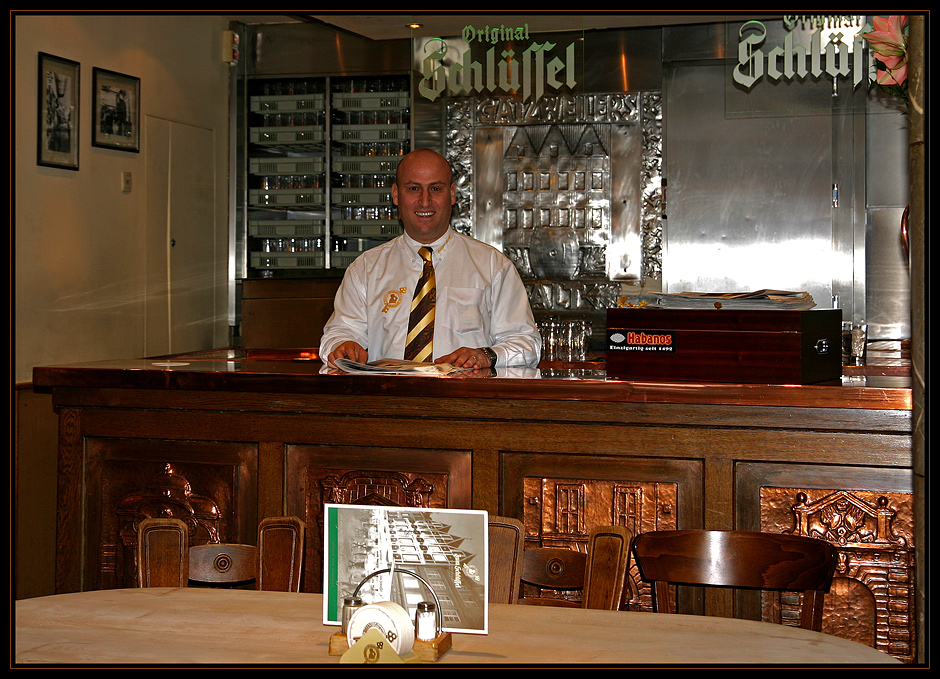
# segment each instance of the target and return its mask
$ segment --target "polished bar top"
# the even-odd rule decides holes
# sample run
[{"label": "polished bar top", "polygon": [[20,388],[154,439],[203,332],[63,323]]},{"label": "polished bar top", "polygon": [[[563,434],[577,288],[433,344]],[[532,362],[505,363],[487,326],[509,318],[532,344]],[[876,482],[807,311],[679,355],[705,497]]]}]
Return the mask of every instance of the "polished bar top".
[{"label": "polished bar top", "polygon": [[543,363],[539,369],[506,369],[444,377],[383,376],[331,374],[325,370],[315,349],[256,350],[239,348],[228,348],[169,356],[34,367],[34,386],[40,388],[109,388],[325,394],[348,395],[419,396],[445,398],[557,400],[647,403],[670,403],[896,410],[910,410],[912,401],[908,368],[888,365],[848,368],[840,381],[808,385],[630,381],[607,378],[602,361],[567,364]]},{"label": "polished bar top", "polygon": [[[17,663],[120,664],[149,663],[218,663],[337,664],[341,658],[329,655],[329,638],[339,628],[322,625],[322,596],[318,594],[191,588],[147,588],[91,591],[16,601],[15,659]],[[841,665],[898,664],[898,660],[873,648],[835,636],[772,623],[716,617],[490,604],[487,635],[454,634],[452,646],[437,663],[442,664],[571,664],[578,663],[659,664],[734,664]]]}]

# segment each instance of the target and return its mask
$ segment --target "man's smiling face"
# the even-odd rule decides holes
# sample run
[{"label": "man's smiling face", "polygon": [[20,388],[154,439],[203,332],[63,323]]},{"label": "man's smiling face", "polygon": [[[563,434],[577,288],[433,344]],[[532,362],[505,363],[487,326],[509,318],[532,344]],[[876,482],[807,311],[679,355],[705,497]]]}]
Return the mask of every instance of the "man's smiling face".
[{"label": "man's smiling face", "polygon": [[422,243],[430,243],[441,237],[449,227],[452,208],[456,201],[456,186],[453,182],[450,167],[442,156],[430,150],[419,149],[406,156],[399,164],[396,182],[392,187],[392,199],[397,208],[406,233],[415,240]]}]

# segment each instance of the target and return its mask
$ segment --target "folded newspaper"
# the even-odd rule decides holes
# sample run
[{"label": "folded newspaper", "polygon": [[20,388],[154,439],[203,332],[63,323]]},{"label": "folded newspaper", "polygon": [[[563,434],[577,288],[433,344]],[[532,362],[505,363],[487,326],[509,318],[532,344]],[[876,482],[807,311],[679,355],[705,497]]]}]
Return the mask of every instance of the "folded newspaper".
[{"label": "folded newspaper", "polygon": [[467,371],[471,368],[458,367],[448,363],[426,363],[395,359],[382,359],[366,363],[362,363],[343,358],[336,358],[334,364],[345,372],[355,374],[393,375],[434,376],[444,376]]}]

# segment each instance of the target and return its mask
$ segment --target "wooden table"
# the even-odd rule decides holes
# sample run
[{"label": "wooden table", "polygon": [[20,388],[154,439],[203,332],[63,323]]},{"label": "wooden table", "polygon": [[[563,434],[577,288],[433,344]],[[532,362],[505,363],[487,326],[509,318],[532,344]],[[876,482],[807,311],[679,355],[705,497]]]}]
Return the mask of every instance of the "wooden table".
[{"label": "wooden table", "polygon": [[[328,655],[329,637],[339,628],[322,625],[322,595],[229,590],[154,588],[90,591],[16,601],[15,663],[106,664],[259,664],[336,664],[340,658]],[[453,647],[439,662],[443,664],[553,664],[576,663],[629,664],[757,664],[782,663],[802,665],[899,663],[896,659],[867,646],[825,634],[767,623],[714,617],[501,605],[490,605],[488,635],[454,635]]]}]

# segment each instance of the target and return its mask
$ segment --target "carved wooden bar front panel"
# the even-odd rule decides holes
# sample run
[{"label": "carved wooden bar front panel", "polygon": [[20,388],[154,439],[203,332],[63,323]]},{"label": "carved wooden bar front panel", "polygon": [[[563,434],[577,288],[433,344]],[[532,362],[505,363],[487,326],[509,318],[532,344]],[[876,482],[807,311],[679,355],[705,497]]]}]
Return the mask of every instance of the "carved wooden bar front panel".
[{"label": "carved wooden bar front panel", "polygon": [[87,495],[89,503],[86,517],[90,548],[86,554],[87,572],[85,587],[99,589],[137,586],[136,563],[137,528],[142,519],[152,517],[180,518],[189,525],[191,544],[227,542],[254,542],[252,535],[257,526],[256,447],[248,444],[232,443],[88,438],[86,442],[88,461],[86,485],[96,491]]},{"label": "carved wooden bar front panel", "polygon": [[446,508],[470,508],[471,500],[469,465],[469,453],[461,451],[328,446],[291,445],[287,447],[288,473],[287,493],[289,513],[302,518],[307,524],[306,538],[307,542],[302,591],[322,591],[323,505],[327,503]]},{"label": "carved wooden bar front panel", "polygon": [[[635,534],[652,530],[702,525],[702,464],[697,460],[585,455],[525,454],[508,452],[501,454],[502,475],[501,506],[504,512],[521,520],[526,528],[526,546],[558,546],[584,551],[591,528],[601,525],[622,525]],[[635,565],[631,563],[621,609],[652,611],[651,587],[642,581]],[[545,593],[556,598],[560,593]],[[525,596],[539,596],[536,591]]]},{"label": "carved wooden bar front panel", "polygon": [[[527,547],[562,547],[584,552],[591,529],[603,525],[626,526],[634,535],[651,530],[666,530],[676,528],[677,483],[613,481],[585,479],[533,478],[523,480],[526,503],[524,510]],[[651,586],[641,580],[635,565],[631,563],[630,571],[621,606],[623,610],[652,610]],[[553,598],[568,598],[580,602],[580,593],[549,592],[544,594]],[[524,596],[539,597],[538,588],[524,584]]]},{"label": "carved wooden bar front panel", "polygon": [[[134,517],[154,511],[184,511],[203,540],[254,542],[259,518],[291,513],[307,521],[306,591],[321,590],[321,518],[323,502],[358,502],[482,509],[524,521],[532,544],[563,544],[581,549],[592,526],[618,524],[638,533],[667,528],[805,531],[836,543],[843,558],[827,619],[836,634],[861,639],[905,659],[916,653],[910,588],[914,578],[910,390],[885,387],[688,385],[567,379],[439,380],[326,376],[288,358],[282,370],[267,358],[221,369],[141,370],[139,361],[104,366],[40,370],[38,386],[50,388],[60,416],[56,519],[55,588],[60,593],[127,584]],[[783,619],[792,603],[785,600],[765,614],[760,596],[680,586],[677,611],[758,619],[768,615]],[[650,610],[649,593],[632,567],[623,605],[633,610]]]},{"label": "carved wooden bar front panel", "polygon": [[[869,491],[762,487],[761,492],[761,531],[791,533],[826,540],[838,548],[839,560],[832,588],[827,598],[822,631],[874,647],[907,662],[914,660],[914,597],[915,569],[913,535],[913,497],[911,493]],[[778,622],[788,622],[795,614],[798,620],[799,599],[797,595],[788,600],[782,596],[778,604],[766,598],[763,608],[763,618]]]}]

